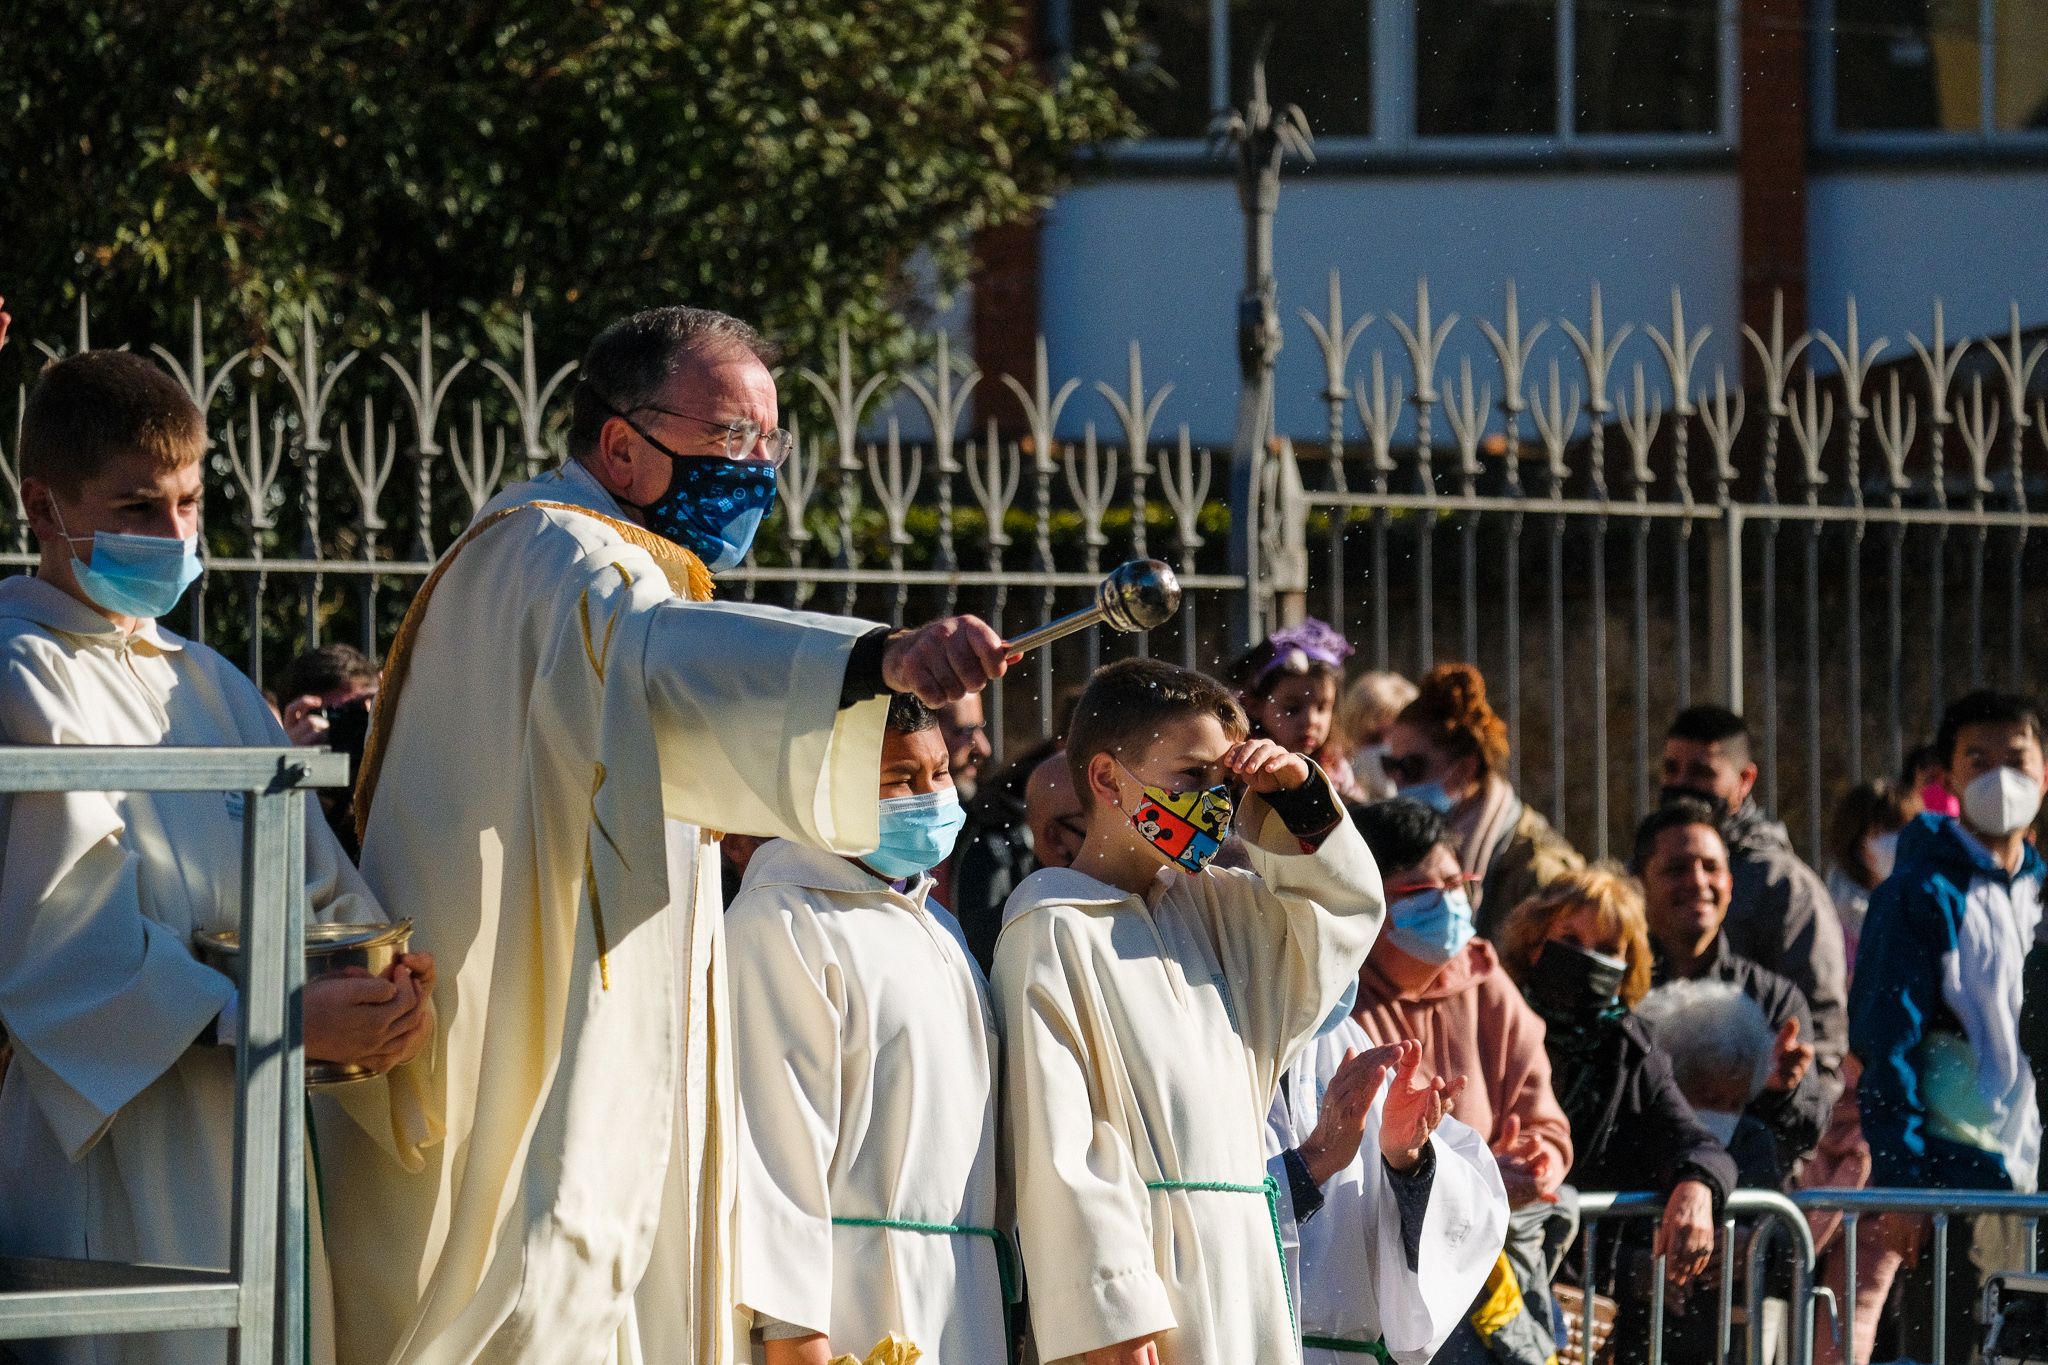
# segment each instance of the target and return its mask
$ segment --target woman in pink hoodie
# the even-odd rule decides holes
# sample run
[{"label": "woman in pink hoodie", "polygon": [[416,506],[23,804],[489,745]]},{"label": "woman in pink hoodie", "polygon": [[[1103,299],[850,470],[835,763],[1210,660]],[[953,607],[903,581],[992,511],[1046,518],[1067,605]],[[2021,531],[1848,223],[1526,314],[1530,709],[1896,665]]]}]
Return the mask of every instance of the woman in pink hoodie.
[{"label": "woman in pink hoodie", "polygon": [[1389,911],[1387,922],[1363,966],[1353,1017],[1377,1046],[1416,1039],[1431,1074],[1469,1077],[1453,1108],[1454,1116],[1487,1139],[1495,1154],[1513,1211],[1505,1254],[1543,1327],[1550,1325],[1549,1280],[1576,1227],[1575,1211],[1559,1205],[1559,1190],[1573,1161],[1569,1122],[1552,1091],[1544,1025],[1506,973],[1489,943],[1475,936],[1465,874],[1452,851],[1443,817],[1418,801],[1397,799],[1355,809],[1355,818],[1381,869]]}]

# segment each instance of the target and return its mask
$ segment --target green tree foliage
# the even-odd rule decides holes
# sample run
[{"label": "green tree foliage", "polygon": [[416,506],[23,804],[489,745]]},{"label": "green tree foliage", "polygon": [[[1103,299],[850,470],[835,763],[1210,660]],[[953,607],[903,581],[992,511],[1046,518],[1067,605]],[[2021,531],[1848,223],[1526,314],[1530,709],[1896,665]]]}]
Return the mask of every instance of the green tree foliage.
[{"label": "green tree foliage", "polygon": [[175,339],[185,300],[201,299],[218,346],[292,336],[309,308],[329,337],[364,346],[410,332],[423,308],[475,346],[515,346],[520,313],[532,313],[543,337],[582,339],[608,318],[655,301],[688,300],[755,318],[801,353],[819,357],[842,322],[874,351],[899,349],[919,307],[911,260],[927,250],[943,290],[964,276],[975,231],[1031,215],[1088,145],[1133,131],[1114,86],[1128,67],[1128,43],[1050,73],[1016,56],[1018,18],[1001,0],[32,0],[10,10],[0,48],[0,284],[31,335],[66,338],[71,299],[90,293],[99,339]]}]

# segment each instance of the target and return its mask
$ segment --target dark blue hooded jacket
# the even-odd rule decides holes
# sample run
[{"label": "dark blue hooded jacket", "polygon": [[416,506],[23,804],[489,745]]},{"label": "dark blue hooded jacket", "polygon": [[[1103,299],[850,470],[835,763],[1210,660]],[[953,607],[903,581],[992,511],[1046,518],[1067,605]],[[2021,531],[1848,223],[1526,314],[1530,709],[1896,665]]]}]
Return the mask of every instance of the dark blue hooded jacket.
[{"label": "dark blue hooded jacket", "polygon": [[2038,851],[2028,843],[2018,872],[2007,874],[1966,837],[1956,819],[1930,813],[1919,816],[1901,831],[1893,874],[1873,892],[1858,952],[1849,1000],[1850,1048],[1864,1065],[1857,1092],[1863,1132],[1873,1154],[1873,1186],[1969,1189],[2010,1189],[2015,1184],[2000,1155],[1929,1133],[1920,1087],[1919,1047],[1931,1031],[1965,1032],[1942,992],[1943,960],[1955,950],[1972,880],[1981,876],[2007,886],[2048,872]]}]

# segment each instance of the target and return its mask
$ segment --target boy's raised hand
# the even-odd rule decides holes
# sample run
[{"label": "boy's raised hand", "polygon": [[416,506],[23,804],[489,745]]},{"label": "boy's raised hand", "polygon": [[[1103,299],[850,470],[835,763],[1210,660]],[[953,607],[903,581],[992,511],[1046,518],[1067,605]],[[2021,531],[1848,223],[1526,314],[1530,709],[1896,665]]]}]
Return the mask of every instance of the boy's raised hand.
[{"label": "boy's raised hand", "polygon": [[1318,1188],[1351,1163],[1361,1145],[1368,1114],[1386,1076],[1400,1058],[1400,1044],[1369,1049],[1363,1053],[1349,1051],[1331,1079],[1321,1101],[1315,1130],[1298,1147],[1302,1158]]},{"label": "boy's raised hand", "polygon": [[1261,794],[1299,789],[1309,781],[1311,770],[1308,759],[1288,751],[1267,738],[1245,740],[1228,749],[1219,761],[1225,769],[1244,782],[1248,791]]},{"label": "boy's raised hand", "polygon": [[1396,1045],[1398,1055],[1382,1115],[1380,1141],[1383,1156],[1389,1166],[1398,1171],[1410,1170],[1420,1162],[1425,1147],[1466,1086],[1466,1077],[1460,1076],[1448,1082],[1441,1077],[1425,1077],[1422,1072],[1422,1048],[1416,1040],[1405,1040]]}]

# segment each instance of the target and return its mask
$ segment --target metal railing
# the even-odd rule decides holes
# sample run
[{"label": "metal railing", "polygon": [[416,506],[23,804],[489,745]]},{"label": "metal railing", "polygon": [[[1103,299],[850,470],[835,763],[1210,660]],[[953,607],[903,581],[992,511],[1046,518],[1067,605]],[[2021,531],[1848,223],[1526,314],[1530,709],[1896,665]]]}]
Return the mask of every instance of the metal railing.
[{"label": "metal railing", "polygon": [[[1333,275],[1326,311],[1300,317],[1322,369],[1321,430],[1294,430],[1248,471],[1216,468],[1133,343],[1123,375],[1090,383],[1054,373],[1042,338],[1030,375],[985,375],[939,335],[923,367],[871,370],[844,336],[834,355],[780,372],[785,412],[803,430],[754,555],[722,579],[723,594],[897,621],[968,609],[1015,633],[1082,604],[1107,566],[1147,553],[1173,560],[1189,590],[1182,617],[1150,638],[1114,641],[1092,631],[1034,657],[993,699],[995,737],[1032,738],[1054,727],[1058,679],[1078,679],[1110,652],[1152,651],[1215,670],[1247,644],[1230,626],[1315,611],[1361,644],[1358,663],[1413,673],[1455,657],[1480,663],[1510,727],[1515,785],[1588,852],[1610,849],[1654,798],[1654,746],[1670,713],[1709,697],[1746,710],[1759,739],[1760,798],[1791,823],[1816,861],[1826,805],[1841,782],[1891,770],[1963,686],[2033,684],[2023,628],[2048,607],[2043,465],[2048,343],[2013,310],[2005,336],[1951,341],[1938,299],[1924,337],[1864,338],[1850,299],[1841,333],[1746,329],[1735,350],[1752,357],[1762,382],[1746,393],[1674,291],[1670,319],[1610,326],[1596,284],[1580,316],[1525,320],[1509,280],[1498,317],[1468,322],[1433,311],[1425,280],[1410,304],[1352,317]],[[381,352],[342,348],[315,328],[221,355],[203,333],[196,304],[186,344],[151,348],[210,416],[208,572],[178,624],[227,650],[259,683],[299,649],[340,638],[377,653],[434,558],[502,485],[556,463],[574,367],[525,326],[511,354],[460,354],[423,316],[414,342]],[[0,430],[3,565],[31,562],[14,449]],[[1225,531],[1243,521],[1256,536],[1249,567],[1232,568]],[[1006,433],[974,414],[994,396],[1013,414]],[[82,301],[73,347],[93,340]]]},{"label": "metal railing", "polygon": [[0,746],[0,793],[79,791],[238,792],[244,797],[233,1204],[230,1265],[226,1271],[31,1257],[0,1257],[0,1340],[210,1329],[230,1331],[236,1365],[296,1365],[303,1360],[302,1324],[306,1321],[304,1072],[298,1002],[304,987],[304,789],[347,784],[346,757],[307,749],[106,748]]},{"label": "metal railing", "polygon": [[[1777,1234],[1790,1243],[1792,1280],[1788,1365],[1811,1365],[1816,1254],[1810,1227],[1792,1200],[1775,1191],[1744,1189],[1732,1192],[1723,1207],[1717,1248],[1720,1258],[1714,1365],[1726,1365],[1732,1346],[1737,1263],[1738,1219],[1756,1219],[1757,1226],[1742,1254],[1741,1278],[1746,1298],[1744,1357],[1746,1365],[1762,1365],[1765,1359],[1763,1331],[1767,1257]],[[1662,1218],[1667,1197],[1651,1193],[1580,1192],[1578,1196],[1580,1276],[1585,1296],[1583,1340],[1591,1342],[1592,1297],[1600,1283],[1598,1251],[1601,1223]],[[1664,1355],[1667,1289],[1663,1256],[1654,1259],[1647,1349],[1650,1365],[1661,1365]]]},{"label": "metal railing", "polygon": [[1501,314],[1459,334],[1419,283],[1411,310],[1384,313],[1389,346],[1353,355],[1374,314],[1349,322],[1334,274],[1325,314],[1302,314],[1323,361],[1327,418],[1313,450],[1298,432],[1268,483],[1281,504],[1269,518],[1288,542],[1270,547],[1267,581],[1289,610],[1323,614],[1355,641],[1371,666],[1417,672],[1447,658],[1479,663],[1515,741],[1512,781],[1584,848],[1604,855],[1652,805],[1662,723],[1693,700],[1716,700],[1745,712],[1758,739],[1759,799],[1789,820],[1816,864],[1827,803],[1841,784],[1899,770],[1905,752],[1932,733],[1943,704],[1966,687],[2039,683],[2023,651],[2027,624],[2048,607],[2039,536],[2048,400],[2035,382],[2048,340],[2023,330],[2016,303],[2003,337],[1950,341],[1940,300],[1932,301],[1930,340],[1862,337],[1852,297],[1843,331],[1786,335],[1782,304],[1768,333],[1742,329],[1762,384],[1747,394],[1721,365],[1707,378],[1702,356],[1713,329],[1691,325],[1675,289],[1669,321],[1610,328],[1595,284],[1584,315],[1525,324],[1510,280]]},{"label": "metal railing", "polygon": [[[1954,1218],[1984,1215],[2018,1218],[2026,1232],[2022,1265],[1990,1269],[2032,1273],[2039,1271],[2039,1225],[2048,1215],[2048,1195],[1987,1191],[1906,1189],[1807,1189],[1788,1196],[1774,1191],[1743,1189],[1733,1192],[1722,1210],[1716,1253],[1720,1259],[1714,1361],[1725,1365],[1735,1340],[1734,1313],[1738,1283],[1745,1307],[1743,1343],[1746,1365],[1760,1365],[1765,1359],[1763,1307],[1775,1265],[1788,1277],[1787,1365],[1812,1365],[1818,1309],[1823,1299],[1829,1306],[1831,1332],[1842,1345],[1842,1358],[1853,1362],[1856,1342],[1858,1269],[1857,1232],[1861,1217],[1879,1214],[1923,1216],[1931,1221],[1933,1365],[1947,1365],[1949,1231]],[[1585,1329],[1590,1340],[1591,1294],[1602,1286],[1599,1255],[1603,1223],[1662,1218],[1666,1196],[1650,1193],[1579,1192],[1580,1237],[1577,1252],[1581,1287],[1588,1292]],[[1839,1297],[1823,1282],[1808,1213],[1840,1213],[1845,1290]],[[1648,1348],[1650,1365],[1662,1365],[1666,1318],[1665,1264],[1661,1257],[1653,1261]],[[1747,1245],[1738,1253],[1738,1219],[1754,1222]]]},{"label": "metal railing", "polygon": [[1864,1214],[1909,1214],[1929,1217],[1932,1227],[1932,1365],[1946,1365],[1950,1220],[1956,1216],[2000,1215],[2019,1218],[2025,1230],[2024,1265],[1999,1268],[2032,1273],[2039,1269],[2039,1231],[2041,1219],[2048,1214],[2048,1195],[1988,1191],[1880,1189],[1848,1190],[1813,1189],[1799,1192],[1793,1200],[1802,1210],[1843,1214],[1844,1292],[1838,1312],[1846,1359],[1852,1359],[1856,1334],[1858,1267],[1857,1230]]}]

